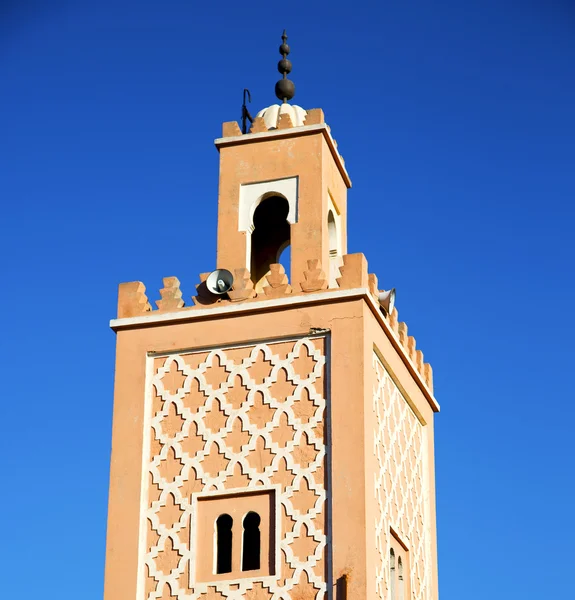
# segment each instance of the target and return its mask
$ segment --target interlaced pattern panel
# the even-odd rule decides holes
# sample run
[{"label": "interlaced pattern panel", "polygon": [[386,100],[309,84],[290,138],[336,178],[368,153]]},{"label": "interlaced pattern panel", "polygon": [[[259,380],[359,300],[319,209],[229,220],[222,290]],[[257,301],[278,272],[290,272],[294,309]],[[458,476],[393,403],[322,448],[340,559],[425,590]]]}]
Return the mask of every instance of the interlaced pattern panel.
[{"label": "interlaced pattern panel", "polygon": [[375,478],[376,517],[375,528],[375,542],[377,562],[376,575],[376,587],[377,599],[386,600],[389,596],[389,560],[391,528],[409,545],[411,600],[430,600],[430,544],[426,513],[426,495],[425,478],[426,442],[424,429],[378,357],[374,354],[373,362],[376,378],[373,400],[375,430],[374,451],[377,463]]},{"label": "interlaced pattern panel", "polygon": [[[325,343],[324,338],[305,338],[299,340],[170,355],[150,359],[149,459],[145,462],[148,478],[143,518],[147,527],[142,559],[142,594],[144,599],[211,600],[269,600],[324,599],[326,594],[326,503],[324,421],[326,402],[324,389]],[[276,576],[207,583],[194,582],[193,555],[206,549],[194,549],[194,517],[191,499],[193,493],[253,489],[279,484],[280,538],[280,571]]]}]

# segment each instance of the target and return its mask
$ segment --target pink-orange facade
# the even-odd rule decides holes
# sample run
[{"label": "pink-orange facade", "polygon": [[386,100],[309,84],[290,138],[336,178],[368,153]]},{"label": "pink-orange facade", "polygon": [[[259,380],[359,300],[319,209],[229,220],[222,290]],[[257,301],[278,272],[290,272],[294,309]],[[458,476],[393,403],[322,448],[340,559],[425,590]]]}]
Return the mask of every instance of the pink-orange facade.
[{"label": "pink-orange facade", "polygon": [[[217,267],[233,272],[233,288],[218,296],[206,289],[206,273],[200,275],[194,301],[187,307],[177,277],[166,277],[153,311],[142,282],[120,284],[117,318],[111,323],[118,336],[104,600],[308,600],[434,600],[438,599],[433,446],[433,415],[439,408],[433,394],[432,372],[394,308],[389,315],[380,305],[378,279],[369,273],[364,255],[346,253],[347,190],[352,184],[321,110],[306,111],[303,125],[295,126],[284,113],[272,129],[259,117],[244,136],[235,123],[225,123],[223,137],[215,141],[220,157]],[[278,257],[290,245],[291,267],[288,274]]]}]

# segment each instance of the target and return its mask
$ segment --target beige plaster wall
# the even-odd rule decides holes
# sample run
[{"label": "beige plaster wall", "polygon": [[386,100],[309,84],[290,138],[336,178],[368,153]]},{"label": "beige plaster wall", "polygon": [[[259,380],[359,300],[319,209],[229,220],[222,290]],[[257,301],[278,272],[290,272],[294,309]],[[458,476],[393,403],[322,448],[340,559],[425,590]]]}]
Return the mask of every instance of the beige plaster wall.
[{"label": "beige plaster wall", "polygon": [[[199,319],[119,330],[118,336],[105,594],[105,600],[187,598],[214,599],[271,598],[272,590],[281,587],[277,600],[344,599],[332,594],[337,580],[346,575],[347,598],[386,598],[384,568],[379,549],[385,548],[387,531],[392,526],[412,551],[413,532],[393,506],[404,502],[405,487],[394,488],[394,499],[386,510],[387,478],[406,471],[386,466],[385,458],[398,452],[390,437],[415,432],[417,458],[412,471],[425,479],[428,492],[425,519],[429,562],[412,561],[427,583],[413,586],[414,598],[436,600],[435,518],[434,514],[432,408],[363,298],[330,300],[326,293],[325,303],[251,311],[226,318],[206,315]],[[301,539],[313,539],[315,546],[301,551],[295,564],[284,558],[277,582],[254,581],[251,589],[230,582],[225,590],[214,585],[194,588],[191,520],[193,504],[186,501],[200,491],[278,487],[280,496],[287,494],[287,480],[292,477],[306,514],[292,504],[293,514],[282,515]],[[306,471],[297,455],[311,446],[315,471]],[[275,378],[282,373],[280,400],[271,392],[279,383],[269,379],[275,368]],[[297,415],[297,404],[304,398],[308,408]],[[290,461],[285,454],[289,439],[300,441],[289,449]],[[282,539],[287,540],[287,525],[282,520]],[[398,409],[403,417],[398,421],[390,418]],[[310,517],[311,503],[320,513]],[[314,557],[302,567],[306,553]],[[293,493],[289,502],[300,502]],[[327,551],[314,554],[324,545]]]},{"label": "beige plaster wall", "polygon": [[[349,586],[350,593],[364,594],[365,582],[364,568],[366,555],[365,538],[365,512],[363,506],[364,491],[363,476],[363,452],[360,442],[363,429],[363,411],[361,399],[363,395],[363,361],[361,357],[362,340],[361,329],[361,301],[338,303],[337,311],[329,310],[324,306],[313,306],[275,312],[267,312],[235,317],[231,320],[210,320],[118,331],[116,386],[115,395],[110,497],[105,592],[105,600],[123,600],[127,598],[181,598],[184,587],[172,590],[168,585],[158,588],[159,581],[150,572],[150,565],[146,566],[146,555],[159,554],[158,543],[162,546],[166,563],[165,568],[172,571],[172,566],[186,568],[179,553],[187,550],[173,541],[173,535],[168,542],[167,529],[162,531],[164,535],[160,543],[157,529],[153,531],[149,524],[149,510],[161,509],[163,525],[173,523],[184,538],[189,534],[184,531],[187,526],[182,519],[182,510],[177,501],[181,495],[160,489],[150,471],[156,469],[158,475],[162,472],[169,480],[174,474],[174,480],[169,482],[170,490],[176,485],[176,479],[184,477],[182,463],[188,461],[186,480],[180,487],[185,487],[185,494],[191,494],[197,489],[199,476],[203,485],[209,484],[211,490],[219,485],[224,488],[229,475],[237,488],[249,484],[250,473],[264,475],[258,471],[257,460],[268,461],[274,452],[271,443],[266,447],[265,436],[258,435],[248,444],[254,444],[255,454],[244,465],[255,471],[245,472],[241,462],[226,461],[219,453],[212,455],[212,443],[208,448],[206,442],[196,436],[188,436],[185,444],[190,445],[188,454],[192,452],[194,444],[203,444],[202,448],[197,448],[195,453],[208,451],[203,460],[212,460],[215,469],[222,465],[220,461],[227,462],[225,478],[213,479],[210,471],[207,479],[192,469],[193,464],[183,457],[183,448],[161,442],[150,430],[159,431],[170,438],[169,432],[174,430],[183,414],[176,410],[178,402],[183,403],[184,397],[176,402],[170,399],[166,408],[168,412],[161,420],[165,420],[166,434],[162,432],[165,425],[159,422],[150,428],[146,426],[146,390],[155,390],[153,394],[148,394],[148,402],[156,406],[155,415],[162,411],[165,402],[154,383],[160,376],[162,368],[170,368],[164,376],[175,379],[174,385],[178,386],[175,396],[181,395],[179,378],[183,375],[174,365],[195,370],[204,368],[206,375],[210,369],[222,372],[221,364],[211,366],[211,361],[220,362],[217,353],[210,356],[203,351],[193,351],[187,349],[209,347],[221,350],[230,345],[244,345],[244,350],[225,350],[225,354],[246,352],[251,353],[257,343],[285,345],[279,355],[285,362],[289,345],[296,342],[274,342],[278,338],[289,336],[308,336],[311,327],[331,330],[329,350],[324,353],[322,340],[315,337],[311,342],[320,355],[314,364],[330,364],[331,381],[317,382],[305,392],[302,387],[302,398],[310,392],[321,395],[321,386],[326,385],[325,396],[330,398],[331,414],[313,427],[309,423],[297,422],[302,419],[293,415],[291,424],[286,424],[286,430],[293,429],[299,440],[297,447],[293,449],[293,456],[310,451],[317,454],[314,460],[321,460],[322,449],[319,440],[321,425],[326,424],[330,426],[329,439],[339,439],[330,458],[330,465],[338,465],[333,469],[332,484],[328,477],[321,484],[326,489],[332,488],[332,494],[321,508],[322,515],[314,519],[324,519],[331,515],[331,528],[326,525],[324,531],[319,525],[313,535],[316,548],[327,542],[330,546],[330,552],[315,559],[316,565],[308,571],[298,570],[299,578],[293,592],[278,597],[287,599],[323,597],[319,572],[326,569],[321,566],[322,561],[331,563],[331,571],[323,578],[326,586],[351,567],[355,574]],[[206,419],[217,421],[217,411],[224,413],[230,409],[225,400],[223,407],[219,400],[212,398],[211,403],[204,406],[202,420],[205,428]],[[318,465],[314,479],[300,477],[299,484],[303,484],[302,495],[308,501],[313,499],[310,494],[314,485],[319,491],[318,482],[322,468]],[[187,375],[191,390],[183,392],[185,397],[200,393],[190,384],[201,379]],[[212,585],[206,592],[200,591],[200,598],[220,597]],[[254,395],[253,402],[261,403],[263,412],[271,410],[264,408],[264,398],[254,390],[247,390]],[[228,415],[231,434],[241,436],[241,432]],[[310,542],[310,548],[297,550],[301,554],[316,553]],[[178,577],[178,586],[183,585],[187,575],[184,571]],[[258,589],[259,597],[269,597],[269,590]],[[281,578],[293,578],[293,574],[282,570]],[[154,364],[152,371],[145,369],[151,359]],[[256,364],[266,364],[263,354]],[[258,332],[265,332],[265,339],[258,339]],[[163,355],[152,359],[147,355],[155,353]],[[144,453],[156,458],[142,460]],[[158,578],[166,584],[168,580],[163,574]],[[311,571],[315,579],[310,582],[307,577]],[[255,486],[264,484],[255,477]],[[311,433],[312,428],[318,432],[315,439]],[[310,532],[312,523],[310,519],[306,527]],[[302,534],[304,530],[302,523],[297,530]],[[336,361],[337,368],[331,367],[331,361]],[[264,472],[268,465],[262,461]],[[193,362],[201,358],[201,365]],[[326,540],[322,542],[321,535],[326,535]],[[145,519],[141,516],[144,505]],[[310,362],[308,358],[302,356],[302,360]],[[227,469],[233,466],[230,476]],[[281,417],[280,411],[276,408],[275,412]],[[300,470],[299,475],[308,474]],[[239,353],[233,360],[239,360]],[[305,540],[310,537],[306,531]],[[293,381],[286,385],[294,386]],[[319,529],[325,533],[318,534]],[[148,493],[151,500],[148,504]],[[294,358],[294,366],[298,361]],[[311,406],[306,398],[307,406]],[[152,502],[160,502],[152,506]],[[350,411],[352,404],[355,409]]]}]

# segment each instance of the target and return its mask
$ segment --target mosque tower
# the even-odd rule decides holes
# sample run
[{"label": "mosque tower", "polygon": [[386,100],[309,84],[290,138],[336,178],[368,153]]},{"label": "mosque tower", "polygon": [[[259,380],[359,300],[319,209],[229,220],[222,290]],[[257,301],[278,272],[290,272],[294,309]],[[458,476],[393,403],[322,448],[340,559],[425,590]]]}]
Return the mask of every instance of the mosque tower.
[{"label": "mosque tower", "polygon": [[[110,324],[117,336],[113,429],[104,600],[438,600],[437,576],[433,416],[440,409],[433,393],[431,370],[393,305],[394,291],[382,291],[363,254],[347,254],[347,193],[352,181],[321,109],[305,109],[289,103],[295,92],[284,31],[276,94],[281,102],[252,116],[244,109],[244,133],[236,122],[224,122],[222,136],[214,142],[220,157],[217,243],[216,272],[200,274],[194,300],[186,307],[177,277],[166,277],[153,308],[140,281],[119,285],[118,315]],[[285,258],[288,247],[291,254],[288,273]]]}]

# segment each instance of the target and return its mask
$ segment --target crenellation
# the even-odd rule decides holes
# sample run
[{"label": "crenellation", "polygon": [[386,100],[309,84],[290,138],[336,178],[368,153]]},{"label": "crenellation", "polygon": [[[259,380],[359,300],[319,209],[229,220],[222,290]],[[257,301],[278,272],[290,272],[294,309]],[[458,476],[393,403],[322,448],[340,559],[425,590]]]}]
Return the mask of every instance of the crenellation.
[{"label": "crenellation", "polygon": [[432,370],[430,364],[424,362],[424,355],[422,351],[416,348],[416,341],[415,337],[408,335],[408,325],[404,322],[398,322],[398,313],[395,307],[388,319],[390,326],[398,338],[401,345],[431,392],[433,392]]},{"label": "crenellation", "polygon": [[275,298],[284,296],[284,295],[292,293],[292,289],[289,283],[287,274],[285,272],[285,268],[280,263],[270,265],[270,274],[265,276],[269,285],[264,287],[264,293],[269,298]]},{"label": "crenellation", "polygon": [[118,297],[118,307],[117,314],[118,318],[126,318],[143,315],[152,310],[152,308],[145,293],[145,285],[138,280],[133,282],[127,282],[119,284]]},{"label": "crenellation", "polygon": [[321,290],[329,288],[326,276],[324,272],[321,268],[321,264],[319,260],[315,259],[307,261],[308,269],[304,273],[305,281],[301,282],[300,285],[303,291],[307,293]]},{"label": "crenellation", "polygon": [[[174,276],[163,278],[164,287],[160,291],[161,299],[156,301],[157,312],[167,312],[198,307],[206,308],[210,306],[283,297],[287,295],[306,294],[330,289],[327,278],[318,259],[307,260],[307,268],[304,272],[304,280],[299,283],[299,289],[294,290],[289,283],[288,276],[283,266],[279,263],[270,265],[270,271],[266,276],[267,285],[263,286],[263,293],[257,293],[249,270],[245,268],[235,269],[232,289],[226,295],[218,296],[211,293],[206,286],[206,280],[210,273],[201,273],[196,295],[192,297],[193,305],[186,307],[178,278]],[[379,293],[377,275],[367,272],[367,261],[362,253],[342,256],[341,277],[336,280],[340,289],[367,288],[371,297],[377,302]],[[404,322],[399,322],[398,312],[395,306],[390,315],[384,315],[392,331],[399,341],[405,352],[429,389],[433,392],[433,378],[431,364],[425,363],[423,352],[416,347],[416,339],[408,334],[408,325]],[[145,293],[144,283],[136,281],[120,284],[118,299],[118,318],[127,318],[146,315],[155,312]]]},{"label": "crenellation", "polygon": [[433,393],[433,373],[432,366],[428,363],[424,363],[423,368],[423,375],[426,383],[431,392]]},{"label": "crenellation", "polygon": [[179,309],[184,307],[184,301],[182,298],[182,292],[180,288],[180,282],[178,278],[173,276],[171,277],[167,277],[163,279],[164,287],[160,290],[161,300],[156,300],[156,305],[160,311],[170,311]]},{"label": "crenellation", "polygon": [[[419,373],[423,376],[424,368],[424,356],[422,351],[418,349],[416,351],[416,361],[415,359],[417,369]],[[415,344],[415,339],[414,342]]]},{"label": "crenellation", "polygon": [[224,122],[222,125],[222,137],[234,137],[242,135],[242,132],[239,125],[236,121],[231,121],[229,122]]},{"label": "crenellation", "polygon": [[376,275],[372,273],[367,276],[369,277],[368,278],[369,290],[374,299],[378,300],[379,292],[378,283],[378,279]]},{"label": "crenellation", "polygon": [[411,336],[408,336],[407,341],[407,347],[406,347],[408,355],[414,364],[416,363],[416,342],[415,337]]},{"label": "crenellation", "polygon": [[363,253],[343,255],[343,265],[340,269],[341,276],[336,280],[340,288],[344,289],[363,288],[368,288],[369,284],[368,277],[368,266],[367,261]]},{"label": "crenellation", "polygon": [[277,129],[279,130],[283,130],[291,128],[294,126],[291,119],[290,115],[287,113],[281,113],[278,120],[277,125]]},{"label": "crenellation", "polygon": [[256,294],[249,270],[245,268],[234,269],[234,280],[232,289],[227,294],[232,302],[237,302],[256,297]]},{"label": "crenellation", "polygon": [[[163,278],[164,287],[160,291],[161,299],[156,301],[157,312],[168,312],[184,309],[188,310],[198,307],[220,306],[224,304],[285,297],[287,295],[298,295],[312,293],[330,289],[327,278],[318,259],[307,260],[307,268],[304,272],[304,280],[299,283],[299,289],[294,290],[290,284],[285,268],[280,263],[270,265],[270,271],[266,276],[267,285],[264,285],[262,293],[257,293],[249,270],[245,268],[235,269],[232,289],[226,295],[218,296],[211,293],[205,285],[209,272],[199,274],[200,282],[196,287],[197,293],[192,297],[193,305],[186,307],[178,278],[174,276]],[[341,277],[336,280],[340,289],[352,289],[363,288],[368,290],[371,297],[378,303],[379,288],[377,275],[367,271],[367,261],[362,253],[342,256]],[[408,324],[399,321],[398,312],[395,306],[391,314],[384,316],[390,328],[430,391],[433,391],[433,378],[431,364],[425,363],[423,352],[416,347],[416,339],[408,334]],[[144,283],[136,281],[119,284],[118,318],[127,318],[146,315],[155,312],[145,293]]]},{"label": "crenellation", "polygon": [[398,313],[397,308],[394,307],[394,308],[388,318],[388,321],[390,326],[392,330],[396,335],[397,336],[399,335],[398,328],[399,323],[398,320]]},{"label": "crenellation", "polygon": [[315,108],[307,110],[307,114],[305,120],[304,125],[308,126],[309,125],[317,125],[325,123],[324,111],[320,108]]},{"label": "crenellation", "polygon": [[398,325],[398,335],[401,345],[405,348],[407,348],[408,332],[408,327],[406,323],[404,322],[399,322]]},{"label": "crenellation", "polygon": [[250,133],[260,133],[267,132],[268,130],[263,117],[256,117],[253,121],[253,122],[250,128]]}]

